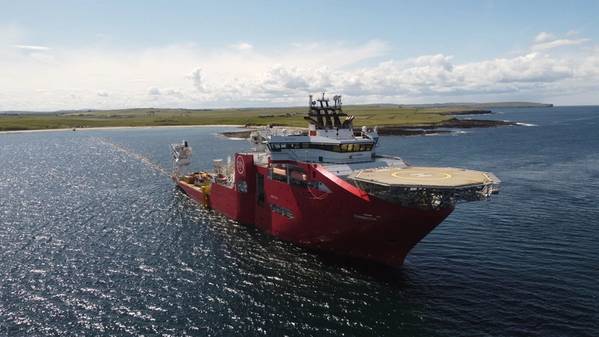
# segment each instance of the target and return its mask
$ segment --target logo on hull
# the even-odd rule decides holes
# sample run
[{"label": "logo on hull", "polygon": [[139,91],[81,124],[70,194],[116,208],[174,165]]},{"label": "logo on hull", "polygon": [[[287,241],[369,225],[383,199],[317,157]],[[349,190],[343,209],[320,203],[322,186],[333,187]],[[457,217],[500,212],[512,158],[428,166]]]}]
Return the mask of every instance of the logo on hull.
[{"label": "logo on hull", "polygon": [[236,165],[237,171],[239,175],[244,175],[245,166],[244,159],[242,156],[238,156],[236,160]]}]

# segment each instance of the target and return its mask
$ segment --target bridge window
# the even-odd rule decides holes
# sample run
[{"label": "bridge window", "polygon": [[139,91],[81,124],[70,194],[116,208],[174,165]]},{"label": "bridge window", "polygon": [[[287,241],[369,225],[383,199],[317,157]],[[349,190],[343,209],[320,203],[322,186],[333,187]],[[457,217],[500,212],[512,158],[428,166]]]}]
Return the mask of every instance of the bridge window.
[{"label": "bridge window", "polygon": [[371,151],[374,144],[352,144],[354,143],[346,144],[329,144],[307,143],[268,143],[267,146],[271,152],[278,152],[284,149],[315,149],[333,152],[352,152]]},{"label": "bridge window", "polygon": [[268,143],[267,145],[270,151],[273,152],[279,152],[281,149],[281,144],[279,143]]},{"label": "bridge window", "polygon": [[271,172],[271,179],[287,183],[287,169],[285,165],[277,165],[272,167]]},{"label": "bridge window", "polygon": [[288,183],[296,186],[307,187],[309,182],[309,178],[307,173],[301,168],[294,165],[284,164],[274,164],[270,170],[270,178],[273,180],[279,181],[284,183]]},{"label": "bridge window", "polygon": [[292,185],[300,186],[302,187],[306,187],[307,185],[308,180],[308,176],[303,169],[293,166],[288,166],[289,172],[289,180]]}]

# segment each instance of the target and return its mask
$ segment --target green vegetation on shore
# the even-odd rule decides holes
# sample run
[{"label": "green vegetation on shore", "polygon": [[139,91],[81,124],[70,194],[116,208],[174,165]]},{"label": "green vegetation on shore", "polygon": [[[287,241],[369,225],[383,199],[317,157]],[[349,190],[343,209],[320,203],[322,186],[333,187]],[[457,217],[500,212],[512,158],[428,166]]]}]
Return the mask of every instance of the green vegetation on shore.
[{"label": "green vegetation on shore", "polygon": [[[199,125],[265,125],[306,126],[307,122],[303,118],[306,112],[306,108],[268,108],[234,109],[197,110],[177,109],[139,109],[76,111],[54,113],[16,114],[0,115],[0,131],[69,128],[131,126]],[[442,115],[434,109],[423,109],[369,106],[346,106],[345,111],[356,116],[359,125],[380,125],[428,124],[442,121],[448,119],[448,115]]]},{"label": "green vegetation on shore", "polygon": [[[70,128],[105,127],[191,125],[271,125],[294,126],[302,127],[308,125],[303,118],[307,112],[307,107],[290,107],[286,108],[252,108],[230,109],[172,109],[150,108],[111,110],[92,110],[64,111],[49,113],[33,113],[17,112],[0,114],[0,131],[28,130]],[[344,112],[356,116],[356,126],[395,126],[399,127],[422,126],[434,126],[453,119],[452,114],[464,114],[465,110],[475,113],[486,113],[469,106],[410,107],[391,104],[374,104],[372,105],[350,105],[344,106]]]}]

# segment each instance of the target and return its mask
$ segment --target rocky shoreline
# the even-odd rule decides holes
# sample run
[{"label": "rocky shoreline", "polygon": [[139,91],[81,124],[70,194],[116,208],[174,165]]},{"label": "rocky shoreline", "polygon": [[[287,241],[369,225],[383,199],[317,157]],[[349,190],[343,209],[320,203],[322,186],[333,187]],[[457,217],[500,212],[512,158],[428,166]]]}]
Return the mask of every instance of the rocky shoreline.
[{"label": "rocky shoreline", "polygon": [[487,127],[510,126],[518,125],[517,122],[498,120],[470,119],[464,119],[453,118],[437,123],[425,124],[407,125],[387,126],[383,126],[379,127],[379,130],[384,129],[392,130],[395,129],[426,129],[426,130],[442,128],[482,128]]},{"label": "rocky shoreline", "polygon": [[[390,125],[377,127],[379,135],[390,135],[411,136],[433,134],[451,133],[451,129],[483,128],[505,126],[518,126],[517,122],[499,120],[465,119],[452,118],[439,123],[415,125]],[[245,130],[222,132],[221,135],[230,138],[249,138],[251,131],[257,126],[251,125],[245,125],[251,130]],[[308,132],[303,128],[298,128],[305,133]],[[490,112],[481,112],[478,114],[488,113]],[[274,127],[284,127],[275,125]],[[450,113],[455,115],[455,112]]]},{"label": "rocky shoreline", "polygon": [[478,110],[474,109],[476,110],[462,110],[445,112],[441,112],[440,114],[445,115],[466,115],[485,114],[490,114],[493,112],[490,110]]}]

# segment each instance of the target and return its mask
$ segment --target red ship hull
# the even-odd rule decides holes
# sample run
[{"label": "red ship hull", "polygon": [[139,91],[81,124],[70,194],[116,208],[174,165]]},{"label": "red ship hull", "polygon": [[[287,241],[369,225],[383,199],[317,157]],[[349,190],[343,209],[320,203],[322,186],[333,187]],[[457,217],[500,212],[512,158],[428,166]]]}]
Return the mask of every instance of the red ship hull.
[{"label": "red ship hull", "polygon": [[200,189],[182,181],[177,181],[179,187],[194,200],[243,224],[252,224],[264,231],[284,240],[304,246],[345,256],[373,261],[386,265],[395,266],[402,265],[409,251],[452,212],[453,208],[430,210],[402,207],[374,197],[338,177],[319,165],[303,163],[292,163],[302,169],[310,181],[317,181],[327,187],[324,191],[305,184],[293,184],[271,178],[271,167],[254,165],[252,154],[236,154],[235,184],[231,187],[217,183],[212,183],[209,196]]}]

